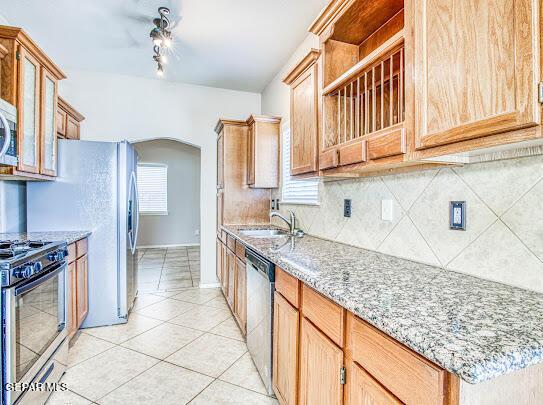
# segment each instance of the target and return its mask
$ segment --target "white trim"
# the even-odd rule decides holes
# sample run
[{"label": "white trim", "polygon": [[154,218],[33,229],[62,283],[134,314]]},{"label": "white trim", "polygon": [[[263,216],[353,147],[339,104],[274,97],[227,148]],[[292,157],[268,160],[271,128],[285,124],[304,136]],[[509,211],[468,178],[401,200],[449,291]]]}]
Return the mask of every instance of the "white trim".
[{"label": "white trim", "polygon": [[199,288],[205,289],[216,288],[220,287],[221,286],[220,283],[199,283]]},{"label": "white trim", "polygon": [[158,245],[149,245],[137,246],[137,249],[141,249],[158,248],[162,248],[181,247],[191,247],[200,246],[200,243],[189,243],[187,244],[178,244]]},{"label": "white trim", "polygon": [[321,205],[320,202],[312,202],[294,201],[284,201],[280,200],[279,203],[279,204],[284,205],[300,205],[315,206],[319,206]]},{"label": "white trim", "polygon": [[168,211],[164,211],[160,212],[140,212],[140,216],[166,216],[168,215]]}]

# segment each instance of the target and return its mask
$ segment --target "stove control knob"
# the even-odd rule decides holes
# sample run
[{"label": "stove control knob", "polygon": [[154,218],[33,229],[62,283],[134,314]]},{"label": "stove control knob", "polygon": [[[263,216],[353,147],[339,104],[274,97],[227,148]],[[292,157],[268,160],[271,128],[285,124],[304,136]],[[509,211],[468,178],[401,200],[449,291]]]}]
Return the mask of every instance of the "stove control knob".
[{"label": "stove control knob", "polygon": [[18,278],[28,278],[32,276],[35,272],[34,268],[35,264],[31,263],[28,263],[14,270],[14,276]]},{"label": "stove control knob", "polygon": [[32,267],[33,267],[33,274],[39,273],[43,268],[43,266],[41,262],[37,262],[35,263],[34,263]]},{"label": "stove control knob", "polygon": [[51,261],[60,261],[64,259],[67,255],[67,251],[61,250],[56,251],[51,253],[49,253],[48,258]]}]

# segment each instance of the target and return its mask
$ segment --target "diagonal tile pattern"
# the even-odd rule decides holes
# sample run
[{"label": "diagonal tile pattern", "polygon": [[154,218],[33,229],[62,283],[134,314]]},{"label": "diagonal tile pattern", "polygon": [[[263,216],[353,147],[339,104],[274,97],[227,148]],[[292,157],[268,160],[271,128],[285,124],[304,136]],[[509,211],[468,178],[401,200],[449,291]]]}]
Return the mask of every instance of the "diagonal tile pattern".
[{"label": "diagonal tile pattern", "polygon": [[[409,259],[437,265],[485,278],[543,292],[543,233],[541,225],[543,218],[543,155],[535,156],[395,175],[363,179],[323,182],[319,186],[320,206],[306,206],[282,204],[281,211],[295,210],[303,230],[312,235]],[[449,201],[467,201],[467,231],[449,230]],[[394,221],[382,221],[381,216],[381,203],[382,199],[393,199]],[[352,199],[352,218],[343,218],[343,201],[346,197]],[[274,224],[282,226],[281,222],[274,220]]]},{"label": "diagonal tile pattern", "polygon": [[141,292],[164,291],[173,290],[183,288],[198,287],[200,278],[200,249],[198,245],[193,247],[155,248],[150,248],[138,249],[138,290]]},{"label": "diagonal tile pattern", "polygon": [[[48,401],[48,405],[81,404],[94,403],[104,405],[129,404],[234,404],[255,404],[278,405],[276,399],[269,397],[249,354],[243,338],[231,313],[221,307],[217,308],[208,304],[220,305],[224,299],[219,289],[188,288],[181,291],[146,293],[137,298],[136,306],[138,310],[131,313],[127,324],[83,330],[75,339],[69,353],[70,367],[62,381],[68,384],[68,391],[54,393]],[[160,303],[174,318],[166,320],[157,319],[140,313]],[[187,320],[187,326],[175,324],[181,320]],[[159,298],[159,302],[147,295]],[[186,311],[186,306],[191,306],[191,310]],[[191,313],[186,319],[182,316]]]}]

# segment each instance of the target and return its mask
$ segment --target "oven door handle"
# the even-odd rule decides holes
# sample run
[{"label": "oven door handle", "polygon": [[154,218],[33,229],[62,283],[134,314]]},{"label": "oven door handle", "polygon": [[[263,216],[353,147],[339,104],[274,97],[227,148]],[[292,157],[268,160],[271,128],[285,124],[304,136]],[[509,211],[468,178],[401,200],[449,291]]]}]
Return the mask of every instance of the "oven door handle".
[{"label": "oven door handle", "polygon": [[65,270],[66,264],[64,264],[40,277],[34,280],[29,283],[19,287],[15,289],[14,295],[17,296],[35,288],[46,281],[54,277],[60,273]]}]

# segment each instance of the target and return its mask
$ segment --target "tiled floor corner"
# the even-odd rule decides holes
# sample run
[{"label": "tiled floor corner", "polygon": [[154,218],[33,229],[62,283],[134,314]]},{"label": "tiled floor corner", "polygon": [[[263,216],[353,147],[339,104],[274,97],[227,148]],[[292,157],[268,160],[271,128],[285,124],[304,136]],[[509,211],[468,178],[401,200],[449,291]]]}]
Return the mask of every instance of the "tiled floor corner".
[{"label": "tiled floor corner", "polygon": [[68,385],[68,391],[53,393],[47,405],[126,404],[159,404],[163,405],[198,404],[278,404],[274,398],[269,397],[249,354],[245,342],[219,289],[186,288],[178,291],[157,291],[142,294],[136,299],[135,308],[126,324],[82,330],[75,338],[69,354],[69,368],[62,381]]}]

